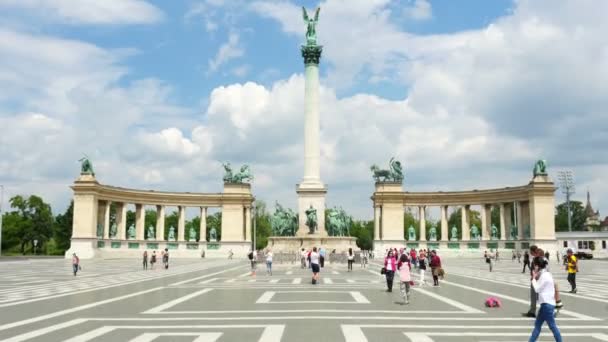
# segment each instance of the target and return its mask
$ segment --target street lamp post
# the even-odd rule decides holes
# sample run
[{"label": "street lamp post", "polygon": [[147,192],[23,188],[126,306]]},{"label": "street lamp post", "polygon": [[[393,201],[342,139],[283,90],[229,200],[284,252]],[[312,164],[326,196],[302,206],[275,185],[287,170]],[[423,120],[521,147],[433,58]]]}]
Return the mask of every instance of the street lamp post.
[{"label": "street lamp post", "polygon": [[252,213],[253,224],[253,245],[252,250],[256,250],[257,245],[256,244],[257,226],[256,221],[257,216],[257,212],[256,208],[255,203],[252,206],[253,215]]},{"label": "street lamp post", "polygon": [[38,254],[37,253],[37,250],[38,240],[36,239],[32,242],[34,242],[34,255]]},{"label": "street lamp post", "polygon": [[558,171],[558,179],[560,183],[560,187],[562,191],[566,196],[567,213],[568,221],[568,231],[572,232],[572,213],[570,203],[570,199],[571,195],[575,193],[575,189],[574,178],[573,172],[570,170]]}]

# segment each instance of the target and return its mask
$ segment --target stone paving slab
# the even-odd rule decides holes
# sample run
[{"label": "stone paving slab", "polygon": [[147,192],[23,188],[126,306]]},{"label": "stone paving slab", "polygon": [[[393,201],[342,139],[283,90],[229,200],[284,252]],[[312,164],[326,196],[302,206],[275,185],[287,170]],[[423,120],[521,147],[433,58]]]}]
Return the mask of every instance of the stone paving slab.
[{"label": "stone paving slab", "polygon": [[[138,342],[155,341],[347,341],[352,342],[375,341],[453,342],[460,341],[486,342],[527,341],[534,321],[519,314],[528,308],[529,275],[521,272],[521,266],[508,260],[498,262],[492,273],[482,259],[444,260],[447,276],[440,287],[420,286],[417,277],[409,305],[401,305],[398,284],[388,293],[376,259],[367,269],[357,267],[350,273],[343,264],[328,265],[322,271],[320,284],[310,284],[311,271],[299,268],[299,264],[275,265],[273,275],[267,275],[262,264],[252,276],[247,260],[197,260],[176,261],[169,270],[141,270],[137,260],[104,260],[88,262],[84,273],[90,277],[63,275],[67,267],[63,260],[28,261],[28,267],[9,268],[0,263],[0,280],[8,276],[0,290],[0,298],[19,292],[22,296],[0,304],[0,341],[131,341]],[[580,292],[575,295],[563,293],[566,306],[557,319],[565,341],[608,341],[608,276],[604,273],[605,263],[584,260],[578,278]],[[492,293],[503,300],[503,309],[483,308],[483,300]],[[564,272],[556,264],[554,276],[563,290],[567,289]],[[68,286],[70,291],[61,292],[35,293],[42,288],[56,289]],[[553,340],[545,326],[540,341]],[[41,269],[40,275],[32,274]]]}]

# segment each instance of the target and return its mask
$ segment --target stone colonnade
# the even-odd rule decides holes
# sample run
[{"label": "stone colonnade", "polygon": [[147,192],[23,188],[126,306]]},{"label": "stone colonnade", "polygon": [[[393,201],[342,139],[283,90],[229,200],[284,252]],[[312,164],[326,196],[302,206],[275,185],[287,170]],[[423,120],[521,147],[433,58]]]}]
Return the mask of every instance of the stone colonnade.
[{"label": "stone colonnade", "polygon": [[[244,253],[251,248],[251,209],[253,201],[250,184],[224,184],[224,191],[220,193],[181,193],[126,189],[99,184],[92,175],[83,174],[72,187],[74,194],[74,209],[73,230],[70,249],[66,254],[66,258],[76,252],[82,259],[98,256],[139,256],[143,250],[153,250],[172,249],[172,256],[199,256],[201,249],[209,249],[211,253],[231,250],[235,253]],[[207,233],[207,209],[213,207],[221,208],[222,213],[221,226],[221,241],[206,241]],[[199,240],[191,239],[185,227],[187,207],[196,207],[200,216],[200,224],[197,228]],[[176,207],[178,214],[177,228],[173,235],[165,239],[171,227],[165,227],[166,207]],[[156,207],[156,221],[153,228],[153,237],[145,232],[150,228],[145,226],[145,206]],[[129,204],[135,204],[134,236],[130,235],[127,225],[127,208]],[[115,205],[115,223],[110,220],[112,203]]]},{"label": "stone colonnade", "polygon": [[[449,192],[404,192],[401,183],[379,182],[372,198],[374,205],[374,233],[375,249],[381,251],[389,247],[405,246],[414,248],[453,249],[501,248],[514,249],[526,248],[532,243],[552,248],[555,244],[554,209],[554,192],[556,188],[548,176],[536,176],[528,185],[498,189]],[[418,234],[413,239],[408,235],[408,227],[404,226],[404,207],[413,207],[419,218]],[[435,227],[436,233],[431,235],[437,239],[429,239],[429,227],[426,221],[426,212],[432,207],[440,207],[440,227]],[[477,227],[479,233],[477,239],[471,236],[471,225],[469,212],[474,205],[480,205],[481,227]],[[461,211],[461,219],[458,226],[448,227],[448,208],[456,208]],[[491,222],[491,210],[494,206],[500,209],[499,222]],[[496,227],[496,234],[492,236],[492,225]],[[457,228],[456,236],[452,233],[453,227]]]}]

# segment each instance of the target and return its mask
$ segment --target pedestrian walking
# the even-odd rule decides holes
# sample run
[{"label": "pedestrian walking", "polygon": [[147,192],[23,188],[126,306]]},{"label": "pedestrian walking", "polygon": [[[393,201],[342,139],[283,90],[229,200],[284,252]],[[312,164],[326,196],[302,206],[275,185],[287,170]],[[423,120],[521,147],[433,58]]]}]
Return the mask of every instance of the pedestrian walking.
[{"label": "pedestrian walking", "polygon": [[362,250],[360,254],[360,260],[361,268],[366,268],[367,262],[368,262],[369,252],[366,250]]},{"label": "pedestrian walking", "polygon": [[317,252],[317,248],[315,247],[314,246],[310,254],[310,266],[312,270],[313,275],[312,278],[312,284],[315,285],[318,283],[320,276],[319,255]]},{"label": "pedestrian walking", "polygon": [[516,259],[517,258],[515,250],[513,250],[512,253],[512,261],[513,263]]},{"label": "pedestrian walking", "polygon": [[76,254],[77,253],[73,253],[72,258],[72,267],[74,276],[76,276],[78,271],[81,269],[79,258]]},{"label": "pedestrian walking", "polygon": [[560,253],[558,249],[556,252],[556,260],[557,264],[560,264],[561,259],[560,257]]},{"label": "pedestrian walking", "polygon": [[301,257],[301,267],[302,269],[306,269],[306,262],[307,254],[304,248],[302,248],[301,251],[300,255]]},{"label": "pedestrian walking", "polygon": [[413,266],[417,268],[417,258],[416,251],[413,247],[410,251],[410,259]]},{"label": "pedestrian walking", "polygon": [[399,273],[400,283],[400,291],[402,299],[402,304],[409,304],[410,297],[411,275],[410,270],[411,272],[411,265],[408,259],[407,254],[402,254],[400,257],[398,265],[397,265]]},{"label": "pedestrian walking", "polygon": [[266,253],[266,260],[267,274],[271,276],[272,276],[272,267],[273,257],[273,253],[269,248]]},{"label": "pedestrian walking", "polygon": [[491,251],[489,254],[488,251],[485,251],[484,255],[485,261],[488,264],[489,268],[489,272],[492,272],[492,264]]},{"label": "pedestrian walking", "polygon": [[537,315],[532,333],[529,340],[531,342],[536,342],[540,334],[543,323],[546,322],[552,332],[556,342],[562,342],[561,334],[555,321],[554,312],[556,305],[556,296],[554,279],[551,274],[546,268],[548,261],[544,259],[535,263],[532,275],[531,285],[538,297],[538,301],[540,304],[540,308]]},{"label": "pedestrian walking", "polygon": [[324,264],[326,253],[325,249],[324,248],[320,248],[319,251],[319,263],[321,268],[324,268]]},{"label": "pedestrian walking", "polygon": [[523,266],[522,273],[526,273],[525,272],[527,266],[530,271],[531,271],[530,264],[530,255],[527,250],[524,254]]},{"label": "pedestrian walking", "polygon": [[430,264],[432,272],[433,280],[434,283],[433,286],[439,287],[439,277],[443,275],[443,271],[440,258],[437,254],[435,250],[433,250]]},{"label": "pedestrian walking", "polygon": [[348,272],[351,272],[353,269],[354,258],[354,254],[352,248],[350,248],[348,249],[347,260],[348,268]]},{"label": "pedestrian walking", "polygon": [[522,256],[521,251],[518,250],[517,255],[518,263],[522,264],[521,263],[521,258]]},{"label": "pedestrian walking", "polygon": [[499,258],[499,253],[498,248],[495,253],[495,262],[498,262]]},{"label": "pedestrian walking", "polygon": [[567,280],[571,287],[570,293],[577,293],[576,280],[576,274],[578,271],[578,264],[577,259],[575,255],[573,255],[573,250],[568,248],[567,253],[566,262]]},{"label": "pedestrian walking", "polygon": [[425,279],[425,274],[427,267],[426,262],[427,264],[427,256],[425,251],[421,251],[420,254],[418,262],[420,275],[420,284],[421,286],[426,284]]},{"label": "pedestrian walking", "polygon": [[254,249],[252,249],[248,255],[250,262],[251,271],[252,275],[254,275],[256,270],[257,264],[257,251]]},{"label": "pedestrian walking", "polygon": [[143,256],[143,269],[146,270],[147,270],[148,266],[148,255],[147,251],[144,251]]},{"label": "pedestrian walking", "polygon": [[154,269],[154,264],[155,264],[157,260],[156,261],[157,255],[156,257],[156,253],[155,249],[152,253],[151,257],[150,258],[150,263],[151,269]]},{"label": "pedestrian walking", "polygon": [[163,251],[162,259],[165,270],[169,268],[169,255],[168,248],[165,248],[164,253]]},{"label": "pedestrian walking", "polygon": [[396,265],[397,263],[394,254],[393,250],[389,250],[387,256],[384,261],[385,274],[387,285],[387,292],[392,292],[393,283],[395,271],[396,271]]},{"label": "pedestrian walking", "polygon": [[231,260],[233,259],[233,256],[234,254],[231,248],[228,253],[228,259]]}]

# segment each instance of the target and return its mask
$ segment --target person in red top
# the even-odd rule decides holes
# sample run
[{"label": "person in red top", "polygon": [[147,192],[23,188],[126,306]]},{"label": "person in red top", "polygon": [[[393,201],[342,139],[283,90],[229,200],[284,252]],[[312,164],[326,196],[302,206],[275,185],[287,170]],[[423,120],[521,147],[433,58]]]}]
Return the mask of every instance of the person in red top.
[{"label": "person in red top", "polygon": [[384,261],[384,265],[386,272],[385,274],[387,283],[387,292],[392,292],[393,282],[395,272],[397,269],[397,261],[394,254],[393,250],[389,250],[387,256]]},{"label": "person in red top", "polygon": [[413,263],[416,268],[417,266],[417,262],[416,251],[413,247],[410,251],[410,259],[412,263]]},{"label": "person in red top", "polygon": [[431,253],[431,259],[430,264],[432,272],[433,279],[434,285],[432,286],[439,286],[439,275],[441,268],[441,260],[437,254],[435,250],[434,249]]}]

